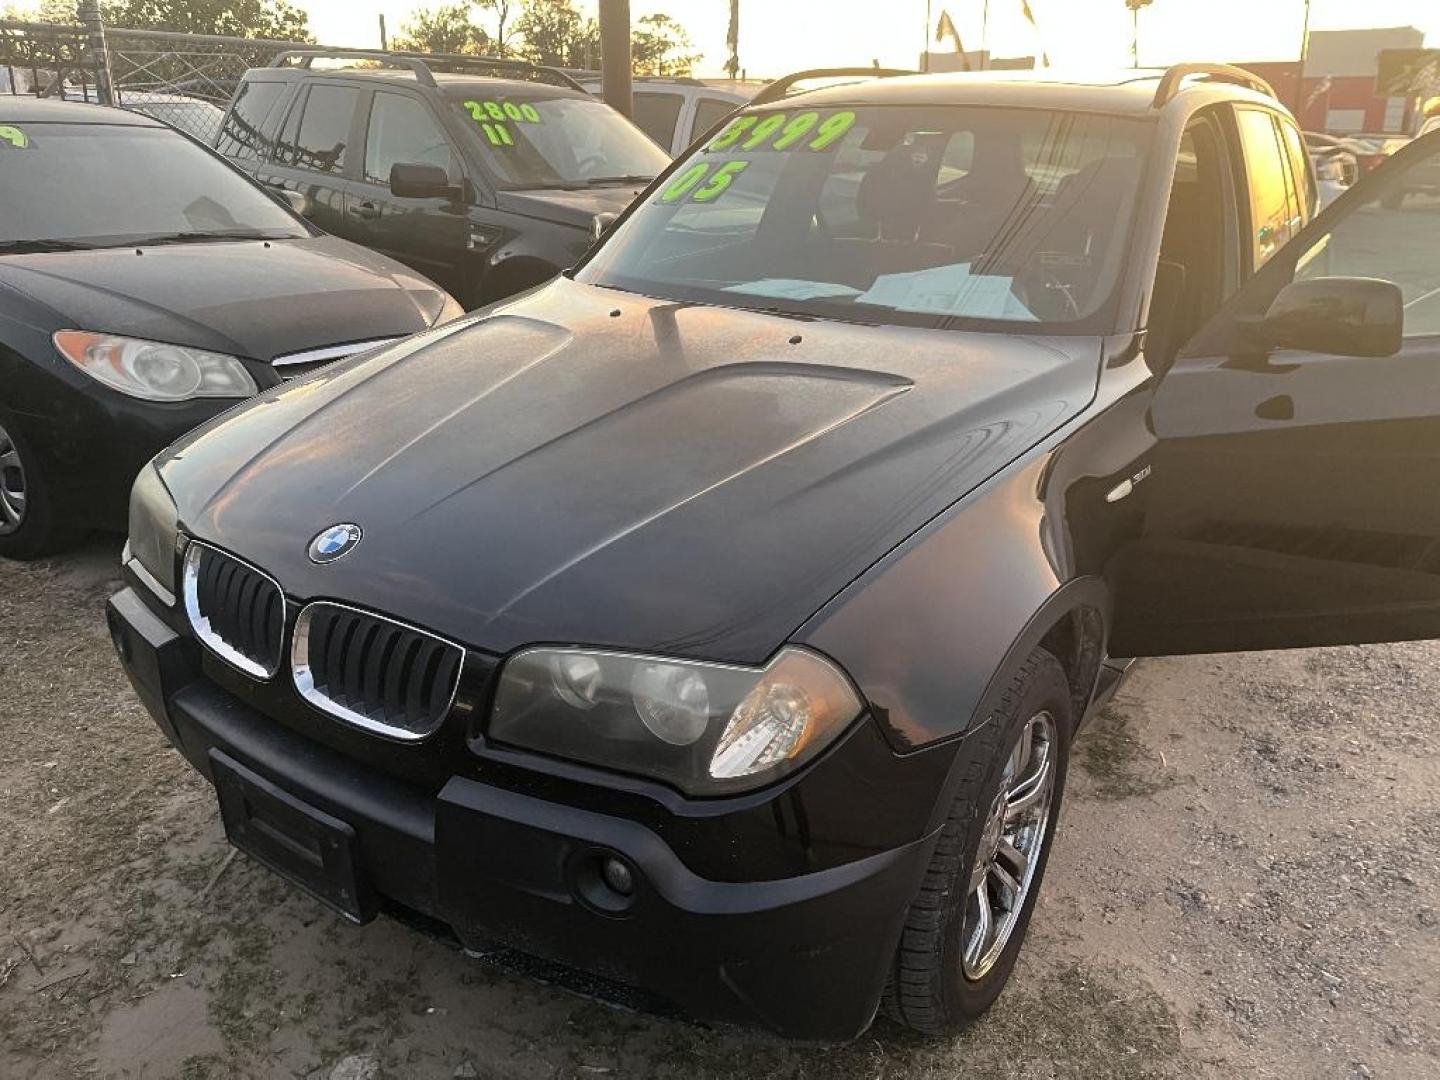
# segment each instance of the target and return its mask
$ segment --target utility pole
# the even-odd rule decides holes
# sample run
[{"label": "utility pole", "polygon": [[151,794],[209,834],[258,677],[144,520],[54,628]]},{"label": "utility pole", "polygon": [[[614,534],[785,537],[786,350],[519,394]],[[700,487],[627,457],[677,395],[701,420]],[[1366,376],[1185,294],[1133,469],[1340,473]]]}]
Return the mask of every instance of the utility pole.
[{"label": "utility pole", "polygon": [[989,0],[983,0],[982,11],[982,33],[980,62],[982,71],[990,68],[990,60],[988,30]]},{"label": "utility pole", "polygon": [[1153,0],[1125,0],[1127,8],[1132,11],[1132,64],[1134,68],[1139,68],[1139,12],[1141,8],[1150,6]]},{"label": "utility pole", "polygon": [[1311,0],[1304,0],[1304,10],[1303,23],[1295,90],[1294,111],[1296,118],[1303,125],[1303,120],[1300,115],[1304,107],[1304,87],[1305,73],[1308,56],[1308,42],[1311,11]]},{"label": "utility pole", "polygon": [[385,14],[381,12],[378,17],[380,38],[382,51],[388,51],[388,39]]},{"label": "utility pole", "polygon": [[[82,0],[77,6],[77,15],[87,31],[89,47],[95,70],[97,95],[100,105],[115,106],[114,83],[101,9],[98,0]],[[58,66],[56,77],[60,84],[59,89],[63,98],[65,69]]]},{"label": "utility pole", "polygon": [[627,117],[633,114],[630,0],[599,0],[599,12],[603,95],[606,102]]},{"label": "utility pole", "polygon": [[933,31],[932,10],[932,0],[926,0],[924,43],[921,56],[922,70],[925,74],[930,72],[930,61],[931,35]]}]

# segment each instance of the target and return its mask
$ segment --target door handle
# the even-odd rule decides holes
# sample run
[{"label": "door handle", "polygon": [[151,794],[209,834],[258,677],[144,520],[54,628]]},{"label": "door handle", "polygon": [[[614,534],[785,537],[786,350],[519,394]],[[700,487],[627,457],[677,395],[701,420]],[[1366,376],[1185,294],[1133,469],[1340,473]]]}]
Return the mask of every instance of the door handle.
[{"label": "door handle", "polygon": [[367,220],[371,220],[381,217],[381,209],[375,202],[368,201],[357,204],[351,204],[346,208],[352,216]]}]

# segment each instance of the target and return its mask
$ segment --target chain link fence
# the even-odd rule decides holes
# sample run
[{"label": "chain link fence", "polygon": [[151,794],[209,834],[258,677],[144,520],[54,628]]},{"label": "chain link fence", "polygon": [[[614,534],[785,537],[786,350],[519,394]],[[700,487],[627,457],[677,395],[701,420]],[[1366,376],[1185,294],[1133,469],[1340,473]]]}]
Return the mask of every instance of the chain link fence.
[{"label": "chain link fence", "polygon": [[206,143],[215,142],[226,107],[245,69],[268,65],[281,51],[317,47],[306,43],[106,28],[97,33],[97,26],[52,24],[0,20],[0,92],[114,104],[168,123]]}]

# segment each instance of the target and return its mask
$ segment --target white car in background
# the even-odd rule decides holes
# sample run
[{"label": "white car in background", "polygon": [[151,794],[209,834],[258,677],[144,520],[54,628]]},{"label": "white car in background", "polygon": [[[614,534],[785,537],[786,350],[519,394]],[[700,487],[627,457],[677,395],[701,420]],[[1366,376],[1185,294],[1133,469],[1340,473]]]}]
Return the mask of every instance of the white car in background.
[{"label": "white car in background", "polygon": [[[633,121],[670,155],[679,156],[695,140],[731,113],[747,104],[767,84],[760,80],[704,80],[686,77],[636,77],[633,86]],[[599,75],[583,75],[576,78],[587,91],[596,96],[603,96]]]}]

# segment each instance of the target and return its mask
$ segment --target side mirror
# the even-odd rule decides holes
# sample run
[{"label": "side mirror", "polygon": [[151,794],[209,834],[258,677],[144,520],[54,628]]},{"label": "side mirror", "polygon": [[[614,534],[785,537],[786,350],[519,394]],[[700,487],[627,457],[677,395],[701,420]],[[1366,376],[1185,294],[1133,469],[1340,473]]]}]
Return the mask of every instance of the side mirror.
[{"label": "side mirror", "polygon": [[458,195],[460,188],[451,184],[447,171],[438,165],[415,163],[394,163],[391,169],[389,183],[391,194],[401,198],[424,198],[453,197]]},{"label": "side mirror", "polygon": [[297,215],[308,218],[313,209],[310,198],[302,192],[288,189],[275,189],[275,194],[283,202]]},{"label": "side mirror", "polygon": [[608,211],[595,214],[591,224],[591,233],[592,241],[597,243],[601,240],[611,231],[618,220],[619,214]]},{"label": "side mirror", "polygon": [[1295,349],[1323,354],[1362,357],[1388,357],[1400,351],[1403,342],[1404,306],[1401,290],[1392,282],[1369,278],[1323,277],[1289,283],[1277,296],[1263,319],[1251,325],[1249,334],[1265,347]]}]

